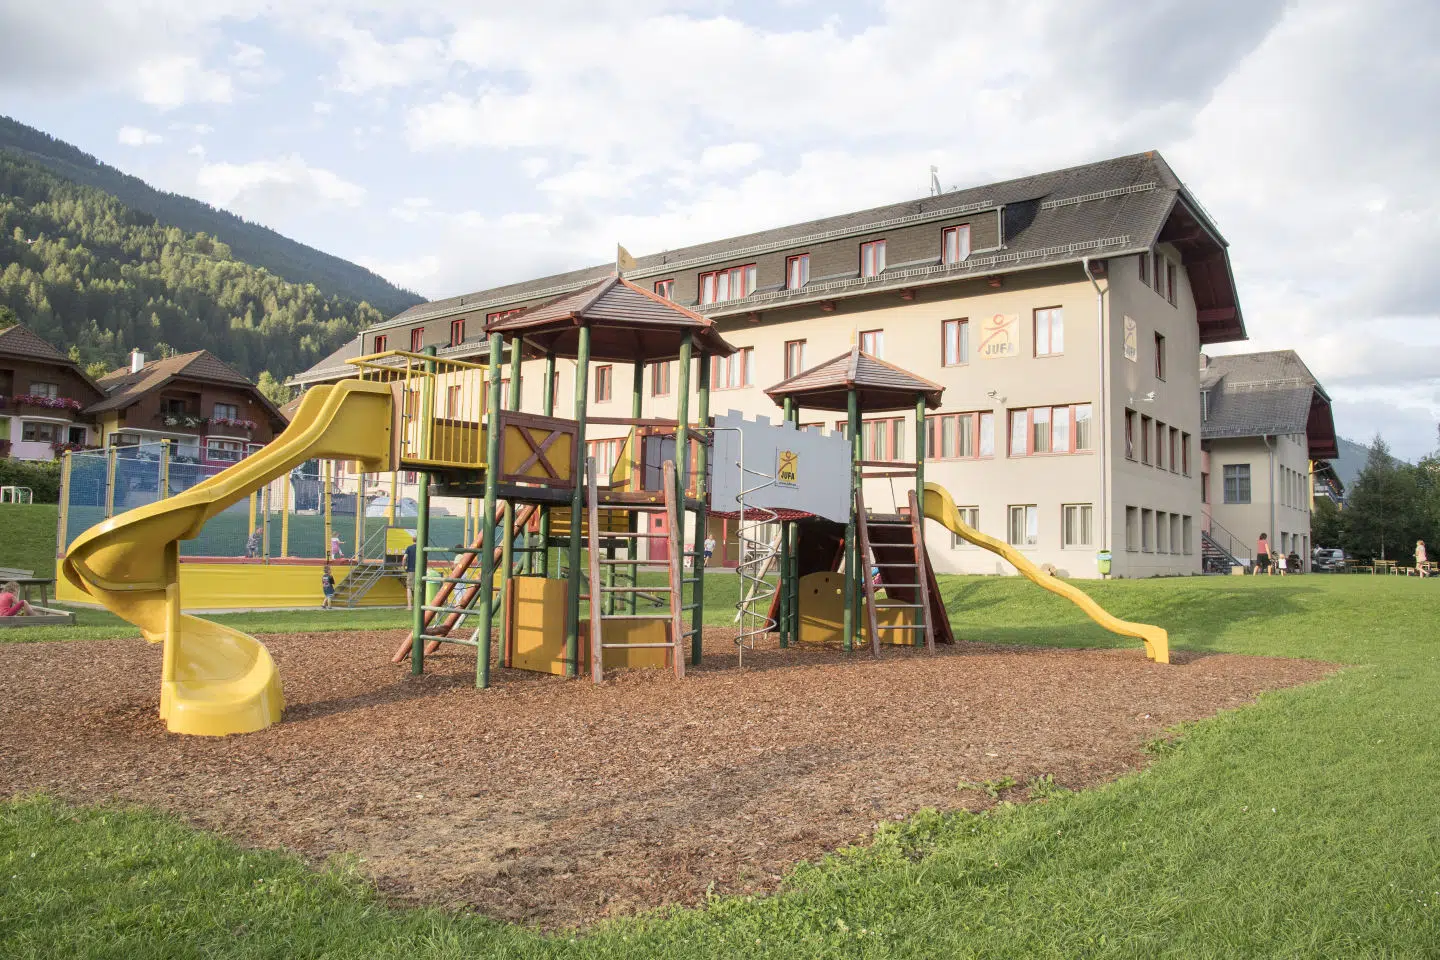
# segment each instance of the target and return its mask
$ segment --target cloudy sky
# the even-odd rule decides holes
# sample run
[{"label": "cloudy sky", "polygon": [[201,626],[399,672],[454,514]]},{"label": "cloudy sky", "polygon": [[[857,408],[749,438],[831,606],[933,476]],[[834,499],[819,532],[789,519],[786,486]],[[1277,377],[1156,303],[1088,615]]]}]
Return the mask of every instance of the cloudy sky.
[{"label": "cloudy sky", "polygon": [[205,199],[372,269],[431,298],[604,261],[618,238],[637,254],[926,194],[931,163],[946,186],[964,186],[1146,149],[1160,149],[1228,236],[1253,349],[1296,347],[1334,396],[1341,434],[1365,440],[1379,430],[1408,458],[1432,450],[1440,407],[1440,176],[1440,5],[1431,0],[1214,0],[1207,2],[901,0],[862,3],[696,0],[356,0],[0,0],[0,109],[161,187]]}]

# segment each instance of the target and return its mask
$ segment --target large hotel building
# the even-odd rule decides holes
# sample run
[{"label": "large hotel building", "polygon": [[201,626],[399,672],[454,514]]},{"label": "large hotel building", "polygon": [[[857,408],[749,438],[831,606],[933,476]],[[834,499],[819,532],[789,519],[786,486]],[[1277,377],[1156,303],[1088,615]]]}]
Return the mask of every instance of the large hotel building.
[{"label": "large hotel building", "polygon": [[[926,478],[947,487],[974,527],[1018,546],[1066,576],[1096,577],[1098,551],[1112,551],[1112,574],[1127,577],[1201,572],[1201,350],[1246,336],[1224,239],[1168,163],[1152,151],[636,258],[626,278],[714,319],[723,336],[740,351],[713,366],[711,411],[780,417],[763,389],[860,344],[862,350],[944,386],[943,407],[930,415]],[[291,382],[306,386],[348,376],[347,359],[389,349],[418,350],[435,345],[441,357],[484,357],[486,320],[571,292],[615,270],[608,264],[419,305],[371,329]],[[629,416],[633,371],[628,365],[592,365],[588,408],[595,417]],[[938,572],[1009,573],[994,554],[952,541],[949,533],[931,525],[931,555]],[[868,418],[863,441],[869,458],[913,457],[914,432],[907,417]],[[678,379],[672,362],[643,370],[645,416],[674,416]],[[542,365],[533,360],[522,371],[523,409],[540,410]],[[599,425],[588,428],[591,451],[603,465],[620,446]],[[866,489],[866,503],[883,510],[905,496],[881,480]],[[570,410],[572,381],[562,361],[555,410]],[[835,416],[802,411],[801,422],[812,429],[835,430]]]}]

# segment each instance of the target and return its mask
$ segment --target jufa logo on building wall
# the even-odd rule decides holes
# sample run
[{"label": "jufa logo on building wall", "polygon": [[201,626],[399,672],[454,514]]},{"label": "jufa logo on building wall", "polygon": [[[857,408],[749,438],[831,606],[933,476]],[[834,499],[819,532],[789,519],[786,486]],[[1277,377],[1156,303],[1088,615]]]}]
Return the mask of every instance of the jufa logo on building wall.
[{"label": "jufa logo on building wall", "polygon": [[1017,356],[1019,352],[1018,337],[1019,314],[996,314],[983,322],[979,346],[979,354],[982,358],[993,359]]},{"label": "jufa logo on building wall", "polygon": [[1132,362],[1138,362],[1138,330],[1136,321],[1128,316],[1124,316],[1123,323],[1123,344],[1124,358]]},{"label": "jufa logo on building wall", "polygon": [[788,450],[780,450],[777,455],[776,483],[789,486],[798,486],[798,453]]}]

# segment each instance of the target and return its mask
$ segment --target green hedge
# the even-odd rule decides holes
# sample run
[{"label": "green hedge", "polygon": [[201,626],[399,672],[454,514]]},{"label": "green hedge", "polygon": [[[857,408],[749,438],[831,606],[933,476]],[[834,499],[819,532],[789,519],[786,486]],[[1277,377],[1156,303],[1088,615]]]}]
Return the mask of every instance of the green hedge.
[{"label": "green hedge", "polygon": [[0,462],[0,486],[7,486],[11,485],[28,487],[32,490],[35,503],[58,503],[60,480],[60,461],[31,461],[3,458]]}]

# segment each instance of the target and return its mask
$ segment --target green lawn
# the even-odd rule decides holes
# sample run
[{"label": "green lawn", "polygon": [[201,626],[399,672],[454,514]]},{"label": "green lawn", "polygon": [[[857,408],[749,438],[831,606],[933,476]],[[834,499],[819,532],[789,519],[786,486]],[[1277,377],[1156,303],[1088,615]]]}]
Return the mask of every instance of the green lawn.
[{"label": "green lawn", "polygon": [[[249,852],[146,811],[81,810],[34,798],[0,808],[0,956],[142,957],[190,955],[237,957],[1032,957],[1425,957],[1440,954],[1440,722],[1440,643],[1431,631],[1440,614],[1440,585],[1400,577],[1314,577],[1126,581],[1089,585],[1116,614],[1169,626],[1176,649],[1318,657],[1357,666],[1317,685],[1265,695],[1258,705],[1224,713],[1154,746],[1154,766],[1104,787],[980,815],[925,815],[885,828],[874,843],[795,870],[781,895],[716,901],[704,908],[617,922],[576,937],[547,937],[464,914],[388,909],[346,862],[319,873],[282,854]],[[942,587],[962,637],[1011,643],[1130,645],[1099,632],[1062,601],[1014,578],[943,578]]]},{"label": "green lawn", "polygon": [[0,530],[4,530],[0,548],[0,566],[33,570],[36,576],[53,576],[55,567],[55,550],[57,527],[57,506],[53,504],[17,505],[4,503],[0,508]]}]

